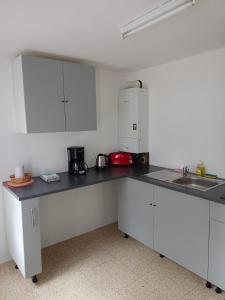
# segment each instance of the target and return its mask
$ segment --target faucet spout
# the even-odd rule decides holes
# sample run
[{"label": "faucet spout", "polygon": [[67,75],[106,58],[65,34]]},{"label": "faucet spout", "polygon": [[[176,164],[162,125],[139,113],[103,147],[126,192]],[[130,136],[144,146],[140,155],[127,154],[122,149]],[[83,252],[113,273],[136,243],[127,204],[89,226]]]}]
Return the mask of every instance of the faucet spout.
[{"label": "faucet spout", "polygon": [[189,172],[189,170],[188,166],[184,166],[186,167],[183,167],[183,176],[187,176]]}]

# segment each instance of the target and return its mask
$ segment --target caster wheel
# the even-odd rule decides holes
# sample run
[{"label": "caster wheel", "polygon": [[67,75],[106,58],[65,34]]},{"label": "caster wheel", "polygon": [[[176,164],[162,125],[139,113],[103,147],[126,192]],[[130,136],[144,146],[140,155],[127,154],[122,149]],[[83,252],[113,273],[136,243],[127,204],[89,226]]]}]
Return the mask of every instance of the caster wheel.
[{"label": "caster wheel", "polygon": [[19,269],[17,265],[15,265],[15,269]]},{"label": "caster wheel", "polygon": [[32,277],[32,282],[35,283],[38,281],[37,276],[35,275],[33,276]]},{"label": "caster wheel", "polygon": [[216,293],[218,294],[222,293],[222,291],[218,286],[215,290]]},{"label": "caster wheel", "polygon": [[128,239],[129,237],[129,235],[125,233],[124,236],[125,239]]},{"label": "caster wheel", "polygon": [[162,258],[166,257],[164,255],[160,254],[160,257]]},{"label": "caster wheel", "polygon": [[211,283],[207,281],[205,285],[208,289],[212,288],[212,284]]}]

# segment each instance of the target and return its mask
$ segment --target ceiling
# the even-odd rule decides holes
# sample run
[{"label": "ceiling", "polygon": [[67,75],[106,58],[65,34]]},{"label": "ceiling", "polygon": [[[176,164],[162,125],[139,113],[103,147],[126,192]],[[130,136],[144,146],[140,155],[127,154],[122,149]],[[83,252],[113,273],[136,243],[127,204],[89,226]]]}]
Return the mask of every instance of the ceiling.
[{"label": "ceiling", "polygon": [[61,0],[0,0],[0,54],[9,55],[13,57],[21,53],[36,53],[50,54],[60,57],[66,57],[73,59],[111,68],[115,70],[135,70],[160,64],[199,53],[208,51],[225,46],[225,0],[198,0],[197,5],[123,40],[120,37],[119,27],[163,0]]}]

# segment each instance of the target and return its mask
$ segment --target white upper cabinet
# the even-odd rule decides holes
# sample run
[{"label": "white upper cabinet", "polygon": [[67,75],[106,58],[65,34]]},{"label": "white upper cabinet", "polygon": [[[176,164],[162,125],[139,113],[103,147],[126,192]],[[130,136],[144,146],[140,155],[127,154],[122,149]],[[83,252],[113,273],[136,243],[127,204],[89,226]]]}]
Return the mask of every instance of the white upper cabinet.
[{"label": "white upper cabinet", "polygon": [[55,60],[41,58],[29,56],[19,56],[14,63],[14,82],[16,115],[17,121],[17,130],[24,133],[49,132],[77,131],[86,130],[96,130],[96,103],[95,80],[95,71],[93,67],[85,66],[73,63],[67,63]]},{"label": "white upper cabinet", "polygon": [[121,151],[125,151],[135,153],[148,152],[148,90],[141,88],[130,88],[121,90],[119,96],[118,110],[119,146]]}]

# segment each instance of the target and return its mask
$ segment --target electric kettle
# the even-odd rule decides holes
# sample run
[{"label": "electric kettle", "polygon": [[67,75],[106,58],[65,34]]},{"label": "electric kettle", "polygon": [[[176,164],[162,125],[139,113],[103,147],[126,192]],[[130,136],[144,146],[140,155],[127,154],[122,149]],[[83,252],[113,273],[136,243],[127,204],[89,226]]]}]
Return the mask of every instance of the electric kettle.
[{"label": "electric kettle", "polygon": [[101,153],[97,155],[96,162],[96,168],[101,169],[105,169],[103,168],[107,167],[108,163],[108,156],[104,154]]}]

